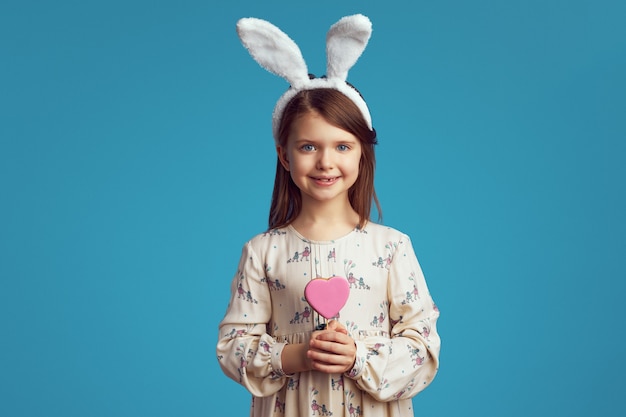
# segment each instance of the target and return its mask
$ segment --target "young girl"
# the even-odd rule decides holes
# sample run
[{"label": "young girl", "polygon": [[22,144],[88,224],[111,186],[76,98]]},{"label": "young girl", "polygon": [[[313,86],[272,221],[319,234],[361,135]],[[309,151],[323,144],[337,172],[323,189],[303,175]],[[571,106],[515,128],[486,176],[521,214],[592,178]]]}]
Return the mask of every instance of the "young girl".
[{"label": "young girl", "polygon": [[[374,190],[374,176],[376,135],[367,106],[358,92],[346,82],[347,71],[357,60],[369,39],[372,26],[366,17],[358,15],[344,18],[331,27],[327,39],[328,68],[326,78],[309,78],[298,47],[286,35],[269,23],[258,19],[242,19],[238,24],[239,36],[254,58],[267,69],[287,79],[292,86],[279,100],[274,111],[273,129],[277,152],[276,175],[267,231],[254,237],[245,244],[237,272],[232,282],[232,292],[226,315],[219,325],[218,360],[225,374],[247,388],[253,396],[251,416],[413,416],[412,398],[432,381],[437,371],[440,342],[436,329],[438,311],[432,300],[409,238],[401,232],[369,221],[372,202],[380,209]],[[349,296],[338,314],[329,321],[314,310],[304,294],[305,287],[312,279],[342,277],[349,283]]]}]

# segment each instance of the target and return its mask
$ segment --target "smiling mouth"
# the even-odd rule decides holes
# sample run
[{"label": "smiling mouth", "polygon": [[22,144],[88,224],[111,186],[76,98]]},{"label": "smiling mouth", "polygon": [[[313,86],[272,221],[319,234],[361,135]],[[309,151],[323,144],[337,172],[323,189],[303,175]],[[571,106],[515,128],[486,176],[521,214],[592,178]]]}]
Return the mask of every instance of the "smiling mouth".
[{"label": "smiling mouth", "polygon": [[328,185],[332,184],[337,181],[339,177],[312,177],[312,179],[316,182],[321,184]]}]

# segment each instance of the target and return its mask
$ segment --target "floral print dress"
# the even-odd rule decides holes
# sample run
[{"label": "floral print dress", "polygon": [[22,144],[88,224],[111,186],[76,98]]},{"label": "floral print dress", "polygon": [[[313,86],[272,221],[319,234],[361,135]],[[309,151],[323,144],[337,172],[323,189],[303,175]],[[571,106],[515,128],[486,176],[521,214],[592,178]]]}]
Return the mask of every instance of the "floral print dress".
[{"label": "floral print dress", "polygon": [[[357,228],[344,237],[331,241],[311,241],[302,236],[291,226],[257,235],[244,245],[239,265],[231,286],[231,296],[225,316],[219,326],[217,353],[220,366],[227,376],[246,387],[252,395],[251,417],[281,416],[294,417],[300,416],[401,417],[414,416],[412,398],[433,380],[438,368],[440,339],[435,326],[439,313],[432,300],[409,238],[395,229],[369,222],[363,229]],[[287,375],[282,371],[281,354],[286,343],[306,343],[316,326],[325,321],[309,305],[304,297],[304,288],[311,279],[344,276],[350,284],[350,297],[336,319],[344,325],[356,343],[357,356],[354,368],[343,374],[332,374],[310,371]]]}]

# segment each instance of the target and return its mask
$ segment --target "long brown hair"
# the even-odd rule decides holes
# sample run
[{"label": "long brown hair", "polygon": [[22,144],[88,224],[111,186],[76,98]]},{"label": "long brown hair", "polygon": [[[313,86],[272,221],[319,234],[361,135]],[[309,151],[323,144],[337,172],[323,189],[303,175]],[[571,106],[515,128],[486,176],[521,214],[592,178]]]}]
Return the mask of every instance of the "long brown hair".
[{"label": "long brown hair", "polygon": [[[352,207],[359,215],[359,227],[363,228],[370,217],[372,202],[376,205],[379,222],[382,218],[381,208],[374,187],[375,156],[374,147],[377,143],[375,131],[369,129],[366,122],[357,106],[341,92],[328,88],[305,90],[298,93],[286,106],[278,129],[278,146],[286,147],[292,124],[296,119],[306,113],[315,112],[324,118],[328,123],[347,131],[357,137],[361,143],[362,152],[360,161],[358,178],[348,193],[349,201]],[[302,206],[301,194],[290,175],[277,158],[275,180],[269,216],[269,229],[284,227],[292,223],[300,213]]]}]

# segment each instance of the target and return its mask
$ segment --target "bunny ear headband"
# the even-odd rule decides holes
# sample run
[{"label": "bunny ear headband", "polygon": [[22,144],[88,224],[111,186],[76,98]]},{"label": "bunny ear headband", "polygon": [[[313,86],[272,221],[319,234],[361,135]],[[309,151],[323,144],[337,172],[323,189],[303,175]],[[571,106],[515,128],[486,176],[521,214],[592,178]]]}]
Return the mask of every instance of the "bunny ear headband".
[{"label": "bunny ear headband", "polygon": [[278,127],[287,103],[300,91],[325,88],[338,90],[354,102],[361,112],[368,126],[372,130],[371,116],[366,103],[357,90],[346,83],[348,71],[356,62],[366,47],[372,31],[371,21],[365,16],[359,14],[344,17],[330,27],[326,37],[327,71],[326,77],[310,79],[305,61],[297,44],[278,28],[267,21],[255,18],[243,18],[237,22],[237,31],[242,43],[257,62],[268,71],[285,79],[290,85],[289,89],[280,97],[273,111],[272,125],[274,139],[278,140]]}]

